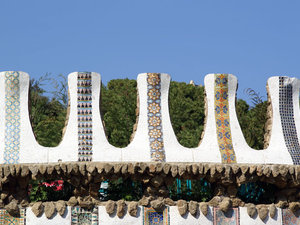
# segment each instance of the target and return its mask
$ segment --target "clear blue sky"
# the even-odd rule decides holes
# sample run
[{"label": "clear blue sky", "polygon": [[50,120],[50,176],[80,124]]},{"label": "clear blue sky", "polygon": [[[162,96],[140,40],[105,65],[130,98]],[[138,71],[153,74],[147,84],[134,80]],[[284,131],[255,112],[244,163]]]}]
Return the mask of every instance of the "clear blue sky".
[{"label": "clear blue sky", "polygon": [[206,73],[231,73],[236,75],[239,81],[238,97],[246,99],[243,89],[250,87],[266,96],[265,85],[268,77],[275,75],[284,75],[300,77],[300,1],[296,0],[283,1],[269,0],[234,1],[230,0],[187,0],[153,0],[149,1],[139,0],[134,1],[126,0],[114,1],[87,0],[75,1],[59,0],[40,1],[24,0],[20,1],[2,0],[0,4],[1,13],[0,26],[0,70],[21,70],[29,73],[32,77],[37,78],[46,73],[51,73],[53,77],[62,74],[67,74],[74,71],[92,71],[99,72],[102,76],[104,84],[111,79],[124,78],[136,79],[137,74],[143,72],[162,72],[169,73],[173,80],[187,82],[194,80],[196,84],[203,84],[203,79]]}]

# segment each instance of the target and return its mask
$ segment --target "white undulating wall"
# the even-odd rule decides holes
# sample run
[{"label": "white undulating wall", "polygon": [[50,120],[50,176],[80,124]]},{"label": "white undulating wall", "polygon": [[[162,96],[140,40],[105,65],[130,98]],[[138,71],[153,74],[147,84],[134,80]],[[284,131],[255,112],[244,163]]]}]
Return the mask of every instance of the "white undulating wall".
[{"label": "white undulating wall", "polygon": [[[195,225],[199,224],[204,225],[213,225],[213,208],[209,207],[208,215],[204,216],[202,213],[198,213],[198,215],[194,216],[189,213],[183,216],[180,215],[177,207],[171,206],[169,210],[170,224],[173,225]],[[143,224],[143,216],[142,207],[139,207],[137,217],[131,217],[128,213],[122,218],[120,218],[114,214],[115,215],[108,215],[104,206],[98,206],[98,218],[99,224],[112,225],[138,225]],[[47,219],[44,214],[40,217],[36,217],[32,212],[30,208],[27,208],[26,213],[26,225],[64,225],[71,224],[71,207],[68,207],[66,211],[65,215],[61,216],[56,213],[51,219]],[[257,213],[253,218],[249,217],[246,207],[239,207],[239,219],[241,225],[282,225],[282,211],[278,207],[274,219],[268,216],[263,222],[259,217]],[[298,222],[300,222],[300,218],[298,218]]]},{"label": "white undulating wall", "polygon": [[[70,97],[70,112],[69,119],[64,137],[59,146],[52,148],[47,148],[39,145],[35,139],[29,120],[28,101],[29,75],[23,72],[18,72],[20,81],[20,139],[19,150],[20,156],[19,163],[41,163],[63,161],[78,161],[77,94],[77,72],[72,73],[68,76],[68,80]],[[99,103],[100,99],[101,77],[98,73],[92,72],[92,102],[93,152],[92,161],[142,161],[147,162],[153,160],[150,153],[150,149],[148,117],[148,98],[147,94],[148,88],[147,77],[147,73],[139,74],[137,80],[137,84],[139,95],[139,116],[137,128],[133,141],[126,148],[118,148],[111,145],[106,138],[100,114],[101,109]],[[186,148],[182,146],[178,142],[171,124],[168,104],[169,86],[171,78],[168,74],[160,74],[161,85],[160,86],[161,121],[165,156],[165,161],[170,162],[222,162],[217,137],[215,115],[215,94],[214,90],[215,86],[215,74],[208,74],[204,80],[207,97],[207,105],[208,109],[207,122],[203,139],[199,147],[193,148]],[[235,104],[237,83],[237,78],[229,73],[228,78],[228,99],[230,126],[233,146],[236,157],[238,163],[281,164],[293,164],[292,158],[287,149],[283,134],[279,108],[279,77],[271,77],[268,81],[273,110],[273,119],[270,143],[268,148],[260,151],[250,148],[246,142],[241,130],[236,114]],[[0,163],[4,163],[5,135],[6,128],[5,123],[5,76],[6,72],[0,72],[0,141]],[[284,83],[293,85],[293,91],[292,96],[293,100],[294,114],[293,118],[298,137],[298,142],[300,142],[300,125],[299,95],[300,81],[296,78],[288,78]]]}]

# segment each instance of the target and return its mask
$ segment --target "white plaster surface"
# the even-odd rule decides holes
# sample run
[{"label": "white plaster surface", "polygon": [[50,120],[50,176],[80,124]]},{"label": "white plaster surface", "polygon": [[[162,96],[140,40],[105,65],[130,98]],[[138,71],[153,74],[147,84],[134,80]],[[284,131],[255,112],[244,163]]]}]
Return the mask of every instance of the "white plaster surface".
[{"label": "white plaster surface", "polygon": [[70,225],[71,223],[71,207],[67,207],[67,208],[64,215],[62,216],[60,216],[57,212],[51,219],[47,219],[47,218],[44,213],[40,217],[36,217],[32,211],[31,212],[31,208],[27,208],[26,211],[26,225]]},{"label": "white plaster surface", "polygon": [[[68,77],[68,81],[70,96],[70,112],[69,119],[64,137],[59,146],[52,148],[40,146],[35,139],[29,119],[28,102],[29,74],[20,71],[20,122],[21,126],[20,137],[20,163],[39,163],[63,161],[78,161],[78,155],[77,101],[77,72],[71,73]],[[139,104],[140,102],[138,125],[133,141],[126,148],[118,148],[111,145],[108,141],[105,134],[100,114],[100,99],[101,77],[98,73],[92,72],[93,142],[93,161],[151,161],[149,137],[148,134],[147,73],[139,74],[137,80],[137,87],[139,94]],[[195,148],[187,148],[180,145],[175,135],[170,119],[168,101],[170,78],[169,74],[161,74],[161,107],[162,127],[165,153],[167,162],[221,162],[221,156],[217,140],[214,101],[214,90],[215,74],[208,74],[204,79],[207,101],[208,112],[205,133],[200,145]],[[268,148],[263,150],[257,150],[250,148],[246,142],[241,130],[236,113],[235,105],[237,82],[237,78],[229,73],[228,78],[229,110],[232,141],[238,163],[281,164],[294,164],[285,144],[281,124],[279,110],[279,77],[271,77],[268,82],[272,104],[273,116],[272,130],[270,140],[270,144]],[[0,163],[4,163],[3,153],[5,145],[5,72],[0,72],[0,149],[2,149],[0,156]],[[299,97],[300,81],[296,78],[290,78],[285,82],[293,84],[293,96],[294,118],[299,140],[300,140],[300,120]]]},{"label": "white plaster surface", "polygon": [[142,207],[138,207],[137,217],[133,217],[128,214],[130,213],[126,213],[126,214],[123,218],[119,218],[115,213],[112,215],[111,216],[108,214],[106,212],[105,206],[100,206],[98,207],[99,217],[99,224],[112,225],[139,225],[143,224],[143,218],[142,211]]},{"label": "white plaster surface", "polygon": [[170,224],[173,225],[212,225],[213,223],[213,214],[212,207],[209,207],[208,214],[209,215],[205,216],[201,213],[198,212],[198,213],[195,217],[189,213],[185,214],[183,217],[179,214],[178,209],[177,207],[172,207],[174,206],[170,207]]},{"label": "white plaster surface", "polygon": [[248,225],[281,225],[282,223],[282,216],[281,209],[277,208],[277,212],[274,218],[272,218],[268,215],[266,219],[263,222],[259,217],[257,213],[254,217],[255,218],[252,218],[248,215],[246,207],[241,207],[239,208],[240,212],[240,224],[243,225],[243,224]]}]

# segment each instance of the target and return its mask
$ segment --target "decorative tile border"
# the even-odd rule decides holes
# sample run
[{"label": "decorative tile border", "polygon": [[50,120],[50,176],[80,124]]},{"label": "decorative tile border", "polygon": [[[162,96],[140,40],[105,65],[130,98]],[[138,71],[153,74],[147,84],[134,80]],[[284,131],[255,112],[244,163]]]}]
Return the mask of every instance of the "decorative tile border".
[{"label": "decorative tile border", "polygon": [[71,225],[98,225],[98,207],[95,207],[91,210],[84,209],[77,206],[71,208]]},{"label": "decorative tile border", "polygon": [[160,74],[154,73],[147,73],[147,93],[148,97],[147,101],[148,109],[148,132],[150,144],[151,157],[152,161],[165,161],[165,155],[163,137],[162,125],[161,110],[161,91],[160,93],[161,85],[161,81]]},{"label": "decorative tile border", "polygon": [[213,211],[213,224],[216,225],[239,225],[240,223],[240,221],[239,208],[233,208],[228,211],[225,213],[221,210],[219,208],[215,208],[214,206]]},{"label": "decorative tile border", "polygon": [[4,162],[6,164],[15,164],[19,162],[20,138],[20,88],[19,79],[20,75],[19,72],[6,72],[5,75],[5,139]]},{"label": "decorative tile border", "polygon": [[230,121],[229,111],[228,92],[228,74],[215,74],[214,96],[215,112],[216,129],[217,133],[217,138],[222,159],[222,163],[236,163],[236,158],[235,153],[233,147],[231,134]]},{"label": "decorative tile border", "polygon": [[92,161],[92,153],[93,155],[92,146],[92,139],[93,135],[92,122],[92,77],[91,73],[87,72],[79,72],[77,78],[77,104],[78,126],[78,161]]},{"label": "decorative tile border", "polygon": [[153,209],[154,208],[149,208],[143,207],[143,225],[170,225],[169,207],[166,207],[162,212],[158,212]]},{"label": "decorative tile border", "polygon": [[0,209],[0,225],[25,225],[26,223],[26,210],[24,209],[20,209],[20,217],[14,217],[9,214],[5,209]]},{"label": "decorative tile border", "polygon": [[288,77],[279,77],[279,109],[281,120],[281,124],[283,129],[283,133],[286,146],[292,158],[294,164],[300,165],[300,149],[297,132],[294,119],[293,100],[293,89],[292,84],[288,83]]},{"label": "decorative tile border", "polygon": [[282,224],[285,225],[299,225],[300,223],[300,218],[295,216],[295,214],[288,209],[282,209]]}]

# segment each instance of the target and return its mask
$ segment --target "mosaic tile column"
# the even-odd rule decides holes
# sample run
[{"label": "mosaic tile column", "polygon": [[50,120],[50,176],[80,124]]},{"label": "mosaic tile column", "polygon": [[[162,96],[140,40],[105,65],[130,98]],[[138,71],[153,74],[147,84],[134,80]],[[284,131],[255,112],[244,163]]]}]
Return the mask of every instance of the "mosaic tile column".
[{"label": "mosaic tile column", "polygon": [[240,221],[239,208],[233,208],[229,210],[225,213],[221,210],[218,208],[214,208],[213,211],[213,216],[214,220],[213,224],[216,225],[239,225],[240,223]]},{"label": "mosaic tile column", "polygon": [[6,72],[5,75],[5,139],[4,162],[6,164],[15,164],[19,162],[20,146],[20,95],[19,72]]},{"label": "mosaic tile column", "polygon": [[78,161],[92,161],[92,157],[93,153],[92,149],[93,143],[92,114],[92,77],[91,73],[87,72],[79,72],[77,79],[77,104],[78,126]]},{"label": "mosaic tile column", "polygon": [[294,164],[300,165],[300,149],[297,132],[295,124],[294,116],[293,97],[293,87],[291,83],[289,82],[288,77],[279,77],[279,110],[285,143],[288,150],[292,158]]},{"label": "mosaic tile column", "polygon": [[148,107],[148,132],[150,145],[151,157],[151,161],[161,161],[161,162],[165,161],[165,154],[163,138],[161,111],[161,82],[160,74],[154,73],[147,73],[147,93],[148,97],[147,101]]},{"label": "mosaic tile column", "polygon": [[25,209],[21,209],[20,212],[20,217],[14,217],[9,214],[5,209],[0,209],[0,225],[25,225],[26,223],[26,214],[25,216],[26,211]]},{"label": "mosaic tile column", "polygon": [[170,225],[170,218],[169,213],[169,209],[167,206],[162,212],[158,212],[153,209],[154,208],[149,208],[143,207],[143,225]]},{"label": "mosaic tile column", "polygon": [[296,225],[300,224],[300,217],[297,217],[291,210],[287,209],[282,209],[282,224],[285,225]]},{"label": "mosaic tile column", "polygon": [[78,206],[76,207],[72,207],[71,210],[71,225],[98,225],[98,207],[94,207],[93,209],[89,210],[81,208]]},{"label": "mosaic tile column", "polygon": [[236,158],[235,153],[233,148],[231,132],[230,123],[229,107],[228,98],[228,74],[215,74],[215,86],[214,91],[215,97],[214,101],[215,107],[215,115],[216,127],[217,137],[220,153],[221,153],[222,163],[236,163]]}]

